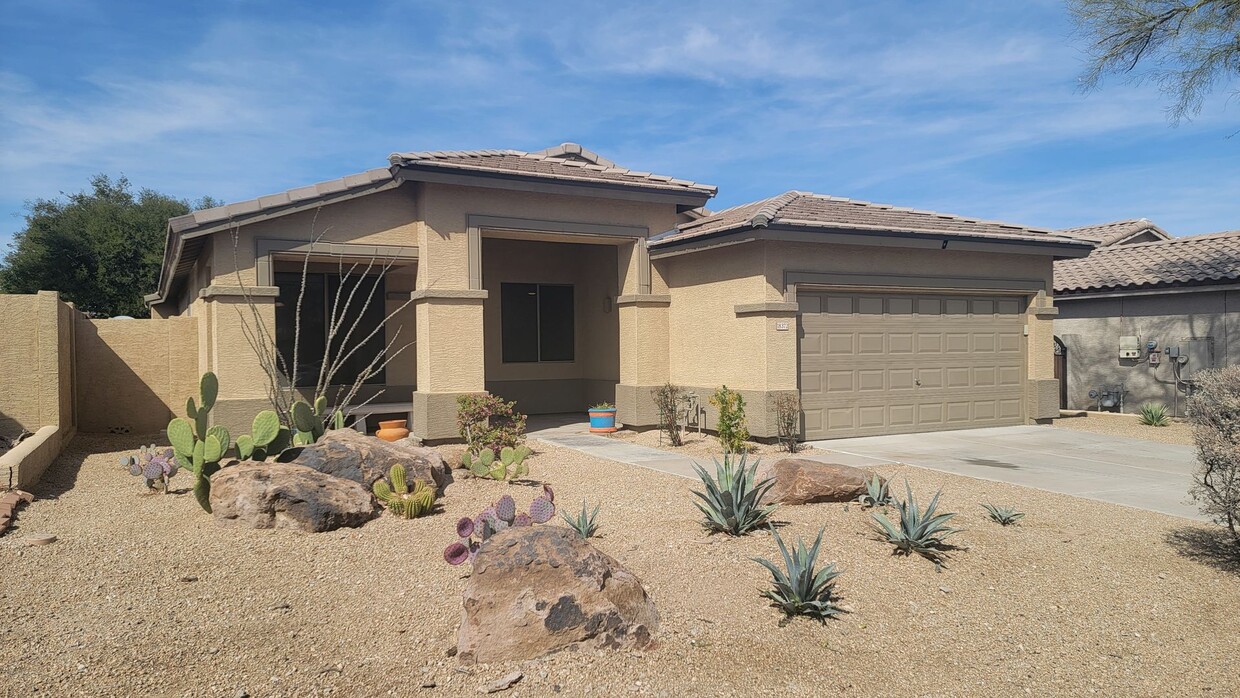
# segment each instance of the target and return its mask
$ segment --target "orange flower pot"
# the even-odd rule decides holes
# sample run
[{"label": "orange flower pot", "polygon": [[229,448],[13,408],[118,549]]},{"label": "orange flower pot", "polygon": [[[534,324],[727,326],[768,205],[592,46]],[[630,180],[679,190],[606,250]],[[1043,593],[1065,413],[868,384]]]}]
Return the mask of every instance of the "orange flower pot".
[{"label": "orange flower pot", "polygon": [[379,422],[379,428],[375,435],[382,440],[393,442],[400,440],[408,436],[410,432],[406,425],[406,420],[402,419],[398,420],[387,420]]}]

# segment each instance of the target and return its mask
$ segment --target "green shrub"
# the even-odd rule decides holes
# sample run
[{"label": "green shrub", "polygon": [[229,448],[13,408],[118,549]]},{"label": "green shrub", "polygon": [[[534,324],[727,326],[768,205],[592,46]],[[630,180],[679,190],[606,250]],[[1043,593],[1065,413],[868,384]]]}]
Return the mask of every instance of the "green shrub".
[{"label": "green shrub", "polygon": [[745,453],[748,449],[747,443],[750,435],[747,429],[744,399],[738,391],[731,390],[724,385],[717,389],[710,399],[710,404],[718,409],[717,432],[720,443],[726,453]]},{"label": "green shrub", "polygon": [[715,459],[716,475],[712,478],[696,461],[693,466],[704,487],[704,492],[693,491],[694,495],[703,501],[694,503],[705,516],[703,526],[712,532],[720,532],[735,536],[745,535],[755,529],[766,525],[777,505],[763,505],[760,500],[775,483],[773,477],[755,483],[758,461],[747,467],[746,455],[741,455],[738,462],[733,463],[733,454],[725,454],[722,463]]},{"label": "green shrub", "polygon": [[479,454],[486,449],[498,454],[505,448],[516,448],[524,438],[526,416],[516,411],[514,402],[506,402],[498,397],[488,394],[463,395],[458,398],[457,427],[470,453]]},{"label": "green shrub", "polygon": [[989,518],[998,523],[1004,526],[1013,525],[1019,522],[1026,515],[1018,511],[1013,507],[1009,506],[996,506],[989,503],[985,503],[981,505],[988,513]]},{"label": "green shrub", "polygon": [[689,395],[683,387],[668,382],[652,391],[658,417],[658,427],[671,446],[678,447],[683,445],[682,428],[682,421],[686,421],[689,405]]},{"label": "green shrub", "polygon": [[1141,424],[1149,426],[1164,427],[1170,425],[1166,405],[1158,403],[1146,403],[1141,406],[1140,419]]},{"label": "green shrub", "polygon": [[779,548],[783,561],[783,568],[765,559],[756,557],[751,559],[767,568],[773,576],[773,588],[762,592],[762,596],[768,599],[788,616],[804,615],[824,622],[828,618],[839,615],[842,611],[835,603],[836,597],[834,592],[835,580],[840,574],[832,563],[817,569],[817,560],[824,529],[820,530],[812,546],[807,549],[803,539],[798,539],[795,547],[790,551],[776,531],[772,528],[771,533]]},{"label": "green shrub", "polygon": [[1228,529],[1236,544],[1240,547],[1240,365],[1199,372],[1194,377],[1194,389],[1187,402],[1187,414],[1197,451],[1198,466],[1193,476],[1194,484],[1190,492],[1199,505],[1201,512]]},{"label": "green shrub", "polygon": [[898,525],[892,522],[882,513],[872,514],[878,532],[895,547],[895,553],[908,555],[915,552],[939,564],[944,551],[950,546],[944,542],[945,538],[959,531],[946,526],[946,522],[956,515],[952,513],[936,513],[940,492],[936,493],[928,505],[924,510],[919,509],[910,487],[906,481],[907,500],[902,501],[896,498],[895,505],[900,511],[900,520]]},{"label": "green shrub", "polygon": [[788,453],[796,453],[800,446],[799,442],[801,421],[801,406],[799,394],[794,392],[785,392],[776,395],[773,402],[776,423],[779,442]]}]

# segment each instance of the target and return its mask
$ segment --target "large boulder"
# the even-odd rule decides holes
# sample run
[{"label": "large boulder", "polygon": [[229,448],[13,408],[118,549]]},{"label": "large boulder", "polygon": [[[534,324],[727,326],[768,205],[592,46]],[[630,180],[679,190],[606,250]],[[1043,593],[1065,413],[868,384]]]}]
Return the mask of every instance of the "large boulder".
[{"label": "large boulder", "polygon": [[299,465],[362,484],[369,490],[375,481],[386,476],[392,464],[401,464],[406,468],[408,480],[419,479],[440,489],[449,483],[449,470],[438,450],[399,442],[389,442],[349,429],[327,431],[315,444],[292,448],[282,452],[278,460]]},{"label": "large boulder", "polygon": [[378,512],[370,489],[357,482],[329,475],[299,465],[265,462],[243,461],[218,471],[211,479],[210,502],[215,520],[224,525],[261,529],[280,528],[311,532],[319,532],[362,525],[376,516]]},{"label": "large boulder", "polygon": [[851,501],[866,493],[867,472],[861,469],[833,463],[825,463],[802,459],[783,459],[772,464],[760,467],[756,477],[758,481],[772,476],[777,483],[763,497],[763,502],[796,505],[824,502],[842,502]]},{"label": "large boulder", "polygon": [[472,573],[464,591],[462,621],[458,636],[458,658],[464,663],[531,659],[576,644],[599,648],[649,648],[658,627],[658,613],[639,580],[612,559],[565,527],[538,526],[511,528],[495,534],[482,545],[474,561]]}]

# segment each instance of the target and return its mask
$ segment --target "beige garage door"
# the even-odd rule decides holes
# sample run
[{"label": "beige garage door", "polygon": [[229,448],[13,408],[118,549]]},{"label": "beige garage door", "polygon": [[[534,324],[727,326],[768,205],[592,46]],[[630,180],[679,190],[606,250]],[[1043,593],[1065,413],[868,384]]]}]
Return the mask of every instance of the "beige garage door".
[{"label": "beige garage door", "polygon": [[800,314],[800,377],[806,439],[818,439],[1013,425],[1023,423],[1024,299],[1016,296],[953,296],[945,294],[894,294],[802,291],[798,295]]}]

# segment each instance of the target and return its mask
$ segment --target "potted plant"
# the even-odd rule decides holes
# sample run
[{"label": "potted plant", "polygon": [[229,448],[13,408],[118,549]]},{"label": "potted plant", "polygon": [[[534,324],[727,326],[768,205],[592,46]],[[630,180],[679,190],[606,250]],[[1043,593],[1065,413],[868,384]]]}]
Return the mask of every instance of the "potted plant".
[{"label": "potted plant", "polygon": [[596,404],[589,408],[588,412],[589,416],[589,431],[592,433],[612,433],[617,431],[616,422],[616,408],[614,404],[605,401]]}]

